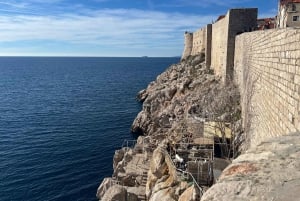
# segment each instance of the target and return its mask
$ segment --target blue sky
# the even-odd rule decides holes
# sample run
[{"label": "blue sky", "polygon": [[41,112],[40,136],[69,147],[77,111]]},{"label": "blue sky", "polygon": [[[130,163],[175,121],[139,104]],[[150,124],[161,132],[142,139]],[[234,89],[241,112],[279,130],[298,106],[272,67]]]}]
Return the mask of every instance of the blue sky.
[{"label": "blue sky", "polygon": [[0,0],[0,56],[145,56],[180,56],[183,49],[183,32],[188,31],[194,31],[217,18],[220,14],[225,14],[229,8],[238,8],[257,7],[259,11],[259,17],[270,17],[276,15],[277,5],[277,0],[155,0],[43,0]]}]

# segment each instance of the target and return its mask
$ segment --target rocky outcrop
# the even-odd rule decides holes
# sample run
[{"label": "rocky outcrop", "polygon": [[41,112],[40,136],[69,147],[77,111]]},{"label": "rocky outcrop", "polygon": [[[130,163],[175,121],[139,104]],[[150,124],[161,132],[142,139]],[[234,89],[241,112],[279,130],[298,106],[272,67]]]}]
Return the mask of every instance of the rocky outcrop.
[{"label": "rocky outcrop", "polygon": [[234,160],[232,164],[224,170],[218,182],[207,191],[202,198],[201,201],[217,201],[221,200],[240,201],[252,201],[271,200],[276,201],[299,200],[300,194],[300,133],[295,133],[290,135],[270,139],[251,149]]},{"label": "rocky outcrop", "polygon": [[200,55],[195,57],[190,57],[178,64],[173,65],[160,75],[159,75],[155,81],[150,83],[146,89],[139,92],[138,99],[143,102],[143,108],[134,121],[132,127],[132,131],[146,135],[154,136],[165,138],[168,136],[169,140],[180,141],[183,133],[195,133],[196,129],[199,133],[199,128],[195,128],[195,124],[200,125],[204,120],[225,121],[233,121],[240,118],[239,94],[234,85],[232,84],[225,86],[221,83],[220,79],[214,75],[212,71],[206,68]]},{"label": "rocky outcrop", "polygon": [[[203,60],[203,55],[200,56],[190,57],[177,64],[172,65],[155,80],[149,84],[147,88],[139,92],[137,97],[143,104],[143,108],[134,121],[132,127],[132,131],[144,135],[139,138],[134,148],[124,148],[115,152],[113,164],[114,169],[112,186],[108,186],[109,180],[104,180],[98,190],[97,195],[99,199],[105,198],[111,187],[120,183],[126,191],[126,196],[134,194],[141,200],[144,195],[149,201],[164,200],[196,200],[200,194],[195,187],[178,177],[177,172],[165,149],[167,143],[175,143],[179,142],[185,138],[187,133],[203,135],[203,122],[207,120],[236,122],[240,117],[239,96],[236,87],[232,84],[225,86],[221,83],[220,78],[215,76],[211,70],[207,69]],[[120,193],[124,191],[117,191]]]},{"label": "rocky outcrop", "polygon": [[[220,78],[213,75],[212,71],[206,68],[200,57],[188,57],[180,63],[172,65],[145,89],[139,92],[137,97],[143,104],[143,108],[134,121],[132,127],[132,131],[144,135],[138,138],[136,147],[120,149],[115,152],[113,164],[114,169],[113,178],[106,178],[98,188],[97,197],[101,200],[145,200],[154,201],[158,200],[169,201],[193,201],[199,200],[200,194],[199,190],[196,186],[181,180],[171,160],[165,150],[166,144],[181,142],[187,133],[196,134],[203,133],[203,121],[228,122],[232,123],[232,129],[235,134],[234,145],[240,145],[243,141],[241,118],[239,94],[232,83],[225,86],[221,83]],[[232,164],[220,173],[231,161],[220,159],[214,161],[214,166],[220,170],[215,176],[221,174],[216,183],[202,196],[201,201],[227,200],[234,201],[251,201],[270,200],[274,201],[297,200],[300,196],[300,133],[268,140],[249,150],[234,160]]]},{"label": "rocky outcrop", "polygon": [[[114,193],[115,196],[124,197],[125,201],[132,200],[140,200],[139,197],[145,197],[145,186],[143,186],[143,179],[146,178],[145,172],[147,172],[149,168],[149,161],[150,159],[147,154],[151,151],[147,149],[146,145],[142,151],[140,147],[144,140],[138,140],[137,144],[133,148],[125,147],[119,150],[116,150],[115,153],[113,163],[114,172],[113,173],[112,178],[105,178],[102,182],[98,189],[96,196],[101,200],[108,197],[110,198],[110,194]],[[119,187],[123,187],[121,191]],[[110,189],[114,186],[113,190]]]},{"label": "rocky outcrop", "polygon": [[112,178],[104,178],[101,184],[100,185],[97,190],[96,197],[100,198],[99,199],[103,197],[104,195],[113,184],[113,182]]},{"label": "rocky outcrop", "polygon": [[128,201],[126,200],[127,196],[127,192],[125,188],[119,185],[114,185],[110,187],[103,196],[101,200],[102,201],[111,201],[115,200],[122,201]]},{"label": "rocky outcrop", "polygon": [[166,151],[163,147],[159,146],[154,152],[150,164],[150,168],[148,174],[146,189],[146,194],[149,201],[155,201],[160,200],[173,201],[182,200],[189,201],[194,201],[199,200],[200,192],[193,186],[195,185],[190,186],[187,182],[182,180],[178,175],[176,168],[173,163]]},{"label": "rocky outcrop", "polygon": [[152,159],[151,159],[146,188],[146,196],[151,200],[155,200],[156,197],[160,196],[166,192],[170,192],[166,194],[169,197],[168,200],[176,198],[175,193],[175,192],[171,190],[173,186],[179,184],[175,167],[167,156],[165,152],[166,152],[162,147],[158,147],[153,153]]}]

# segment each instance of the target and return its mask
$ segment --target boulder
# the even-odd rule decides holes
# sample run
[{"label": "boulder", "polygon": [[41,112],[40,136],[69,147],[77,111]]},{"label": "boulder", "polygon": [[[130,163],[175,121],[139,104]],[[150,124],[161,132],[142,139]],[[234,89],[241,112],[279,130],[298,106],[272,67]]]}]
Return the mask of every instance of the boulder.
[{"label": "boulder", "polygon": [[166,173],[168,169],[167,165],[165,161],[165,156],[163,152],[158,148],[153,152],[152,160],[151,158],[150,165],[150,170],[152,174],[158,178],[161,178]]},{"label": "boulder", "polygon": [[165,201],[176,201],[174,188],[170,187],[166,189],[163,189],[153,194],[149,200],[150,201],[160,201],[158,200]]},{"label": "boulder", "polygon": [[198,193],[197,189],[195,189],[194,185],[190,187],[183,192],[184,193],[180,195],[182,196],[180,196],[178,201],[198,201],[200,197],[199,192]]},{"label": "boulder", "polygon": [[115,169],[120,161],[122,161],[123,157],[124,157],[125,151],[124,149],[119,149],[121,150],[116,150],[114,155],[113,162],[113,168]]},{"label": "boulder", "polygon": [[[177,174],[176,169],[173,165],[171,159],[167,156],[165,151],[163,148],[159,147],[154,151],[151,162],[150,163],[150,169],[148,173],[148,177],[146,187],[146,194],[148,198],[153,196],[151,195],[156,194],[161,191],[165,192],[165,189],[168,189],[173,187],[179,183],[177,178]],[[176,197],[175,192],[175,187],[172,192],[173,194],[168,196],[173,198]],[[162,145],[164,142],[163,140]]]},{"label": "boulder", "polygon": [[[124,148],[121,150],[124,150],[124,155],[121,161],[118,162],[115,168],[113,173],[113,177],[119,178],[119,180],[123,180],[121,179],[127,176],[126,169],[126,167],[130,162],[133,158],[133,150],[131,149]],[[130,178],[126,178],[127,182]]]},{"label": "boulder", "polygon": [[115,200],[120,201],[127,201],[127,192],[125,188],[119,185],[114,185],[108,189],[105,193],[101,200],[102,201],[111,201]]}]

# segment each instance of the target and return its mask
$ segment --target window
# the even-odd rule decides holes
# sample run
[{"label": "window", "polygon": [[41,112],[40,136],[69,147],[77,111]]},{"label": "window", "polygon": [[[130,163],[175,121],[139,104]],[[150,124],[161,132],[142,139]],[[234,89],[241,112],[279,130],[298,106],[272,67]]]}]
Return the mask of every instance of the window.
[{"label": "window", "polygon": [[299,16],[293,16],[293,21],[299,21]]},{"label": "window", "polygon": [[294,4],[292,4],[291,9],[292,11],[296,11],[296,5]]},{"label": "window", "polygon": [[295,4],[288,4],[287,7],[287,12],[293,12],[291,13],[297,12],[297,8]]}]

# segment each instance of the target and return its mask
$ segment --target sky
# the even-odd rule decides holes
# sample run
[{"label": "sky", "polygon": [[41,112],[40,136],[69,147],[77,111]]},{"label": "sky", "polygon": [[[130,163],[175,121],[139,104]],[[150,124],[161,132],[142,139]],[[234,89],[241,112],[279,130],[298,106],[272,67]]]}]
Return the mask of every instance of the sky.
[{"label": "sky", "polygon": [[111,56],[132,57],[147,56],[164,57],[181,56],[184,45],[184,31],[194,31],[214,21],[220,15],[225,14],[229,8],[258,8],[260,17],[275,17],[277,10],[277,0],[126,0],[13,0],[0,0],[0,56]]}]

